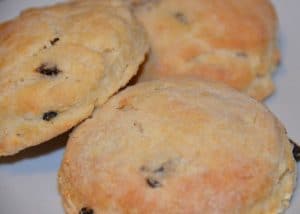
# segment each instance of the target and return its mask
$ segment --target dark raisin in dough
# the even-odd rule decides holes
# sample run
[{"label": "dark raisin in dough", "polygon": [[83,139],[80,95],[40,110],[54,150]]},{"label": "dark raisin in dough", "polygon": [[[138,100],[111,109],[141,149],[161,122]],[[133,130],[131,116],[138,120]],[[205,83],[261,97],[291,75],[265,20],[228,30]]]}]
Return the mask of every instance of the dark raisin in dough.
[{"label": "dark raisin in dough", "polygon": [[188,22],[188,20],[186,16],[181,12],[176,12],[174,15],[175,18],[180,22],[184,24],[187,24]]},{"label": "dark raisin in dough", "polygon": [[148,177],[146,180],[147,184],[152,188],[157,188],[162,186],[162,184],[156,179],[152,177]]},{"label": "dark raisin in dough", "polygon": [[43,114],[43,120],[48,121],[49,121],[56,117],[58,113],[54,111],[50,111]]},{"label": "dark raisin in dough", "polygon": [[54,38],[54,39],[50,41],[51,45],[55,45],[55,43],[57,43],[60,39],[58,37]]},{"label": "dark raisin in dough", "polygon": [[142,6],[148,8],[146,9],[151,9],[146,7],[146,6],[150,6],[154,4],[158,4],[161,0],[140,0],[138,1],[133,1],[132,6],[134,7],[138,7]]},{"label": "dark raisin in dough", "polygon": [[85,207],[81,209],[79,213],[80,214],[94,214],[94,213],[93,209],[92,209]]},{"label": "dark raisin in dough", "polygon": [[143,127],[141,123],[135,121],[133,124],[135,128],[136,127],[140,133],[143,133],[144,131]]},{"label": "dark raisin in dough", "polygon": [[244,52],[236,52],[236,56],[243,58],[247,58],[248,56],[248,54]]},{"label": "dark raisin in dough", "polygon": [[44,64],[43,64],[35,70],[38,72],[44,75],[51,76],[55,76],[61,72],[62,71],[58,69],[56,65],[50,65],[46,63]]},{"label": "dark raisin in dough", "polygon": [[300,161],[300,146],[296,144],[293,140],[289,139],[291,140],[289,140],[291,144],[292,143],[294,147],[293,150],[293,155],[296,161]]},{"label": "dark raisin in dough", "polygon": [[165,171],[165,167],[163,166],[162,166],[158,168],[153,171],[155,173],[161,173]]}]

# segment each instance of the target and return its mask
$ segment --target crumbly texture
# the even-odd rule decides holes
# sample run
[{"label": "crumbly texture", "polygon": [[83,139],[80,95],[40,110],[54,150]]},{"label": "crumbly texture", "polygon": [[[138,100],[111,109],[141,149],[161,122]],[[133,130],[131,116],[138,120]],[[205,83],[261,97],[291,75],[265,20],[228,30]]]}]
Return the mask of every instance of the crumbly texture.
[{"label": "crumbly texture", "polygon": [[90,115],[95,107],[101,105],[114,93],[127,83],[132,76],[136,74],[139,65],[144,59],[145,52],[149,49],[144,29],[136,20],[128,8],[122,1],[114,0],[83,0],[63,3],[48,7],[29,9],[23,12],[16,18],[0,25],[0,156],[13,154],[24,148],[41,143],[66,131]]},{"label": "crumbly texture", "polygon": [[269,0],[184,0],[127,0],[132,6],[138,18],[144,25],[149,35],[152,50],[148,60],[141,71],[140,81],[167,78],[175,76],[181,79],[186,77],[215,80],[221,81],[259,100],[263,100],[273,92],[274,86],[271,77],[274,70],[279,62],[279,52],[277,46],[277,16]]},{"label": "crumbly texture", "polygon": [[292,155],[292,147],[289,142],[284,128],[268,109],[253,99],[230,88],[216,83],[197,81],[174,81],[169,80],[141,83],[126,89],[111,99],[89,119],[82,124],[71,134],[58,177],[59,187],[66,213],[77,213],[82,209],[92,210],[96,213],[141,213],[145,214],[156,213],[214,213],[231,214],[238,213],[251,214],[282,213],[289,203],[295,183],[295,162]]}]

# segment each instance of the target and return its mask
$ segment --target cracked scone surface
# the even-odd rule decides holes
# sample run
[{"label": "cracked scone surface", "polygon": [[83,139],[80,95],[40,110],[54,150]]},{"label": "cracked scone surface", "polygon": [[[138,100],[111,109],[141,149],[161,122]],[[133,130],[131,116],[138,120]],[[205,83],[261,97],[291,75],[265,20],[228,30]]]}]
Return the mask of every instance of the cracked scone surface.
[{"label": "cracked scone surface", "polygon": [[279,62],[279,52],[277,46],[277,16],[269,0],[227,0],[223,1],[215,0],[126,0],[132,2],[134,10],[138,18],[144,25],[149,35],[152,51],[141,73],[140,81],[167,78],[171,76],[218,80],[223,82],[260,100],[264,99],[274,91],[274,85],[271,78],[272,73]]},{"label": "cracked scone surface", "polygon": [[90,115],[95,107],[101,105],[114,93],[124,86],[137,71],[139,65],[143,60],[148,47],[146,35],[142,26],[138,24],[128,8],[120,0],[105,1],[87,0],[85,1],[75,1],[42,8],[29,9],[21,13],[19,17],[4,23],[0,24],[0,156],[13,154],[24,148],[38,144],[66,131]]},{"label": "cracked scone surface", "polygon": [[113,97],[72,133],[67,145],[58,180],[64,206],[67,213],[77,213],[82,209],[92,210],[96,213],[227,213],[254,213],[279,213],[287,207],[292,194],[295,182],[295,162],[292,156],[292,147],[289,142],[283,126],[263,105],[245,95],[219,84],[199,81],[172,81],[168,80],[140,83],[125,90]]}]

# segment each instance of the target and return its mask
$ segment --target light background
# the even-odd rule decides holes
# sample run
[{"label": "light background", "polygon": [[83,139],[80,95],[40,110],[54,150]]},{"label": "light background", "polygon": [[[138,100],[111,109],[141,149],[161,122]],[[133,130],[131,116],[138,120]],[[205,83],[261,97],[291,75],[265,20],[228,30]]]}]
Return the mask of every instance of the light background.
[{"label": "light background", "polygon": [[[49,143],[22,152],[16,156],[0,159],[0,214],[26,214],[32,213],[55,214],[62,214],[63,212],[57,190],[56,176],[63,153],[65,135]],[[274,77],[277,88],[276,94],[269,98],[266,102],[270,109],[274,112],[287,128],[290,137],[300,143],[300,84],[298,83],[300,79],[300,15],[299,11],[300,5],[300,0],[273,0],[279,16],[280,22],[280,45],[282,53],[282,63]],[[0,0],[0,22],[18,15],[19,11],[30,6],[38,6],[50,3],[58,2],[58,0]],[[300,186],[294,195],[291,206],[286,214],[300,214]],[[298,163],[298,168],[300,171],[300,166]]]}]

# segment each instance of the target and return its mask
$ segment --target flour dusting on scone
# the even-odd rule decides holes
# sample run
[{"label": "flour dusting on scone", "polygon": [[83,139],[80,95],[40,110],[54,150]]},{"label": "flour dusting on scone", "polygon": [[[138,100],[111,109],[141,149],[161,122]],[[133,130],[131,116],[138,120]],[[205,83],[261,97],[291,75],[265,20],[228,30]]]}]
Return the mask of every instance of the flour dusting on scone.
[{"label": "flour dusting on scone", "polygon": [[247,214],[270,213],[280,213],[287,208],[294,188],[296,172],[291,145],[286,135],[284,128],[269,110],[261,104],[245,95],[219,84],[199,81],[172,81],[168,80],[140,83],[132,87],[127,88],[112,98],[93,114],[93,118],[87,120],[74,130],[68,142],[58,179],[61,194],[66,213],[77,213],[88,210],[92,213],[121,213],[154,214],[158,213],[173,214],[220,213],[224,214],[240,213]]},{"label": "flour dusting on scone", "polygon": [[127,83],[132,76],[137,72],[139,65],[143,60],[148,47],[146,36],[143,28],[136,20],[128,8],[121,0],[104,0],[100,1],[94,0],[82,0],[57,4],[49,7],[28,9],[12,20],[0,24],[0,156],[13,154],[27,147],[35,145],[52,138],[68,130],[90,115],[95,107],[101,105],[114,93]]}]

